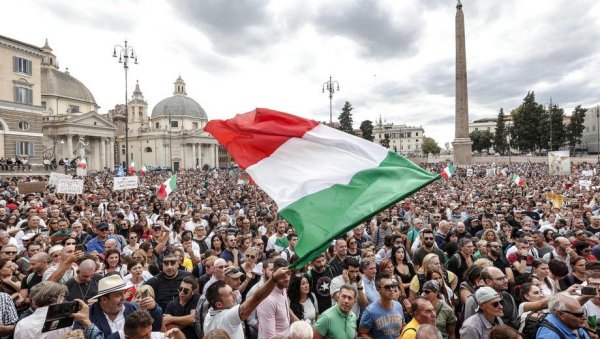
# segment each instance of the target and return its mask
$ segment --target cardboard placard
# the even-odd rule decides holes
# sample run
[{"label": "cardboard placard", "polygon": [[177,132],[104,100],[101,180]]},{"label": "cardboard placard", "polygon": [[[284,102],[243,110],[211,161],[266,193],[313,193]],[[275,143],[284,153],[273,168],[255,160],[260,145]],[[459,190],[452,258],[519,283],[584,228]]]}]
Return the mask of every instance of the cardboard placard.
[{"label": "cardboard placard", "polygon": [[56,185],[59,179],[70,179],[73,177],[70,175],[53,172],[50,175],[48,182],[49,185]]},{"label": "cardboard placard", "polygon": [[114,177],[113,180],[113,190],[120,190],[137,188],[138,186],[139,180],[138,176],[128,176],[126,177]]},{"label": "cardboard placard", "polygon": [[17,186],[20,194],[39,193],[43,193],[46,189],[46,183],[42,181],[38,182],[26,182],[18,183]]}]

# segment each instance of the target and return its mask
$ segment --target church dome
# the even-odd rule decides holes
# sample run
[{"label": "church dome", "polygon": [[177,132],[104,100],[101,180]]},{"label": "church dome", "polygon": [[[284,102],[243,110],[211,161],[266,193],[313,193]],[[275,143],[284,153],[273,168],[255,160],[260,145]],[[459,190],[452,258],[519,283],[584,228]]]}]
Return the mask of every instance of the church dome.
[{"label": "church dome", "polygon": [[180,76],[175,83],[175,89],[172,97],[166,98],[156,104],[152,111],[151,118],[168,117],[170,114],[172,117],[181,116],[201,119],[204,120],[208,120],[206,113],[202,107],[193,99],[187,96],[185,89],[185,83]]},{"label": "church dome", "polygon": [[89,89],[84,84],[74,77],[69,74],[69,72],[62,72],[57,69],[49,67],[42,67],[41,72],[41,87],[42,95],[53,96],[77,100],[89,103],[96,105],[95,99]]}]

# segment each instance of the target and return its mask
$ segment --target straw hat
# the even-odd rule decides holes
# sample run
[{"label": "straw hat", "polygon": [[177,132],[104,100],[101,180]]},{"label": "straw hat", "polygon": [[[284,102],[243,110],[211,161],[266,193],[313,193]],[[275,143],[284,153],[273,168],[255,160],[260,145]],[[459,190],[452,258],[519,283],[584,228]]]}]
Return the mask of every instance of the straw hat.
[{"label": "straw hat", "polygon": [[125,283],[119,274],[111,274],[101,279],[98,283],[98,294],[90,299],[96,300],[101,296],[114,292],[125,290],[134,285],[131,282]]}]

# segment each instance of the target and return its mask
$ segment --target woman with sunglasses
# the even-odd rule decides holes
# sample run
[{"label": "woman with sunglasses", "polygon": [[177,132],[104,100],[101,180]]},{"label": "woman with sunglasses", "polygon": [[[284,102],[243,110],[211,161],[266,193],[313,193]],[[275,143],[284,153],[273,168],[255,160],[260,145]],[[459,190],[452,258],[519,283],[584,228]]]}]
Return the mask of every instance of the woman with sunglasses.
[{"label": "woman with sunglasses", "polygon": [[347,237],[346,241],[347,245],[347,252],[346,257],[353,257],[357,259],[358,260],[360,260],[361,254],[360,248],[359,250],[358,247],[358,242],[354,237],[352,234],[351,236]]},{"label": "woman with sunglasses", "polygon": [[260,250],[256,247],[251,247],[246,250],[243,263],[239,266],[244,274],[242,277],[242,285],[245,285],[245,287],[242,291],[242,286],[240,286],[240,291],[242,295],[242,300],[246,300],[246,295],[251,288],[260,280],[260,276],[253,273],[258,261],[260,254]]},{"label": "woman with sunglasses", "polygon": [[441,286],[439,280],[435,279],[425,282],[423,289],[423,296],[427,298],[430,301],[434,308],[436,313],[436,326],[445,339],[456,339],[455,327],[457,322],[457,318],[454,312],[454,309],[445,302],[440,299],[440,291],[446,287]]}]

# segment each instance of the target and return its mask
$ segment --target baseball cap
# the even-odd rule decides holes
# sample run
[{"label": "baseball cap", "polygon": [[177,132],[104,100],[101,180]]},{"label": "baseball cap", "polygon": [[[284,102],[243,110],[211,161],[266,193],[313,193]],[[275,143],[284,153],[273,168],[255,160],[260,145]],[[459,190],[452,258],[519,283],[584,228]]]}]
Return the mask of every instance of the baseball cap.
[{"label": "baseball cap", "polygon": [[440,287],[440,285],[438,281],[434,280],[429,280],[423,284],[422,290],[425,292],[426,291],[432,291],[436,293],[439,293]]},{"label": "baseball cap", "polygon": [[498,293],[493,288],[485,286],[486,287],[480,287],[475,293],[475,298],[478,304],[480,305],[495,298],[499,298],[500,297]]},{"label": "baseball cap", "polygon": [[224,271],[224,275],[231,278],[239,278],[245,274],[236,267],[230,266],[231,267],[227,267]]}]

